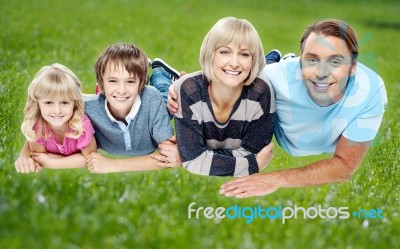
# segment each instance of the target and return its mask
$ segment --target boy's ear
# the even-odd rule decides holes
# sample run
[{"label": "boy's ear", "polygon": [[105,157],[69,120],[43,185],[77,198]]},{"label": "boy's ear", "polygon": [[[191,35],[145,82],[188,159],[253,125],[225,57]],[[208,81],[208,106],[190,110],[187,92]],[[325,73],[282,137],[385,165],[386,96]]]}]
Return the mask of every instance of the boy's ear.
[{"label": "boy's ear", "polygon": [[96,83],[96,86],[95,91],[96,95],[102,93],[103,91],[102,86],[101,88],[100,84]]}]

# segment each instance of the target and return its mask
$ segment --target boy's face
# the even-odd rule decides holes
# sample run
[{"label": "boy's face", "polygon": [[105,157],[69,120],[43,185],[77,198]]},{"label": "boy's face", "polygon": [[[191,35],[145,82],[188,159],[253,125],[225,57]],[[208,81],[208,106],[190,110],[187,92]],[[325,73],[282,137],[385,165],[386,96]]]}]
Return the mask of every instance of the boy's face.
[{"label": "boy's face", "polygon": [[343,96],[350,75],[354,73],[355,67],[352,63],[351,54],[349,49],[343,39],[332,36],[326,36],[314,33],[311,33],[305,42],[304,47],[301,57],[302,73],[303,80],[311,99],[317,104],[321,106],[328,106],[339,101]]},{"label": "boy's face", "polygon": [[106,67],[103,77],[103,81],[104,89],[100,89],[104,92],[108,105],[108,107],[112,115],[118,120],[125,120],[125,118],[129,113],[137,96],[140,83],[138,78],[131,75],[128,72],[122,65],[117,66],[110,63]]}]

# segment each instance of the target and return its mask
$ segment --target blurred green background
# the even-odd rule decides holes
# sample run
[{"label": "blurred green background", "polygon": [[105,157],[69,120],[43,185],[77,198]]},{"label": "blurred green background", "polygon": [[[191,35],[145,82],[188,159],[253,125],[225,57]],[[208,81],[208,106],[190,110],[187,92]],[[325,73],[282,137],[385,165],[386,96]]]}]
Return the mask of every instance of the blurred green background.
[{"label": "blurred green background", "polygon": [[[216,1],[212,0],[192,1],[177,0],[163,1],[128,0],[100,1],[26,1],[0,1],[0,195],[0,248],[399,248],[400,156],[399,142],[400,90],[399,63],[400,45],[400,3],[396,0],[331,1],[295,0],[267,1]],[[204,177],[191,174],[182,169],[163,170],[154,172],[124,173],[92,176],[86,169],[64,170],[44,170],[38,174],[16,174],[13,164],[24,141],[19,128],[22,120],[27,87],[36,72],[43,66],[57,62],[65,65],[75,72],[83,83],[85,93],[94,92],[95,80],[93,66],[98,55],[109,44],[117,42],[130,42],[142,47],[150,58],[160,57],[179,70],[192,71],[199,70],[198,55],[203,37],[217,20],[226,16],[233,16],[249,20],[259,32],[265,51],[276,48],[285,53],[298,52],[299,38],[306,26],[321,18],[337,18],[346,21],[356,29],[360,42],[360,61],[377,71],[385,81],[389,102],[379,134],[362,164],[349,182],[302,189],[281,189],[268,196],[243,199],[226,198],[218,194],[219,186],[231,178]],[[278,219],[256,219],[248,225],[245,219],[208,219],[204,217],[188,219],[188,204],[196,202],[195,207],[254,207],[260,204],[264,208],[271,206],[295,207],[348,207],[349,211],[382,209],[383,218],[357,217],[325,219],[290,219],[284,224]],[[302,166],[321,157],[292,158],[276,146],[274,160],[265,171]]]}]

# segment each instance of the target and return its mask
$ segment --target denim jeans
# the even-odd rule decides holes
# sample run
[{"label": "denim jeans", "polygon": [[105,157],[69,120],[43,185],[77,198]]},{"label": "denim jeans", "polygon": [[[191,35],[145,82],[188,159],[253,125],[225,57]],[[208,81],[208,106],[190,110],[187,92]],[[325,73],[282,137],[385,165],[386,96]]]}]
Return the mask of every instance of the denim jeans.
[{"label": "denim jeans", "polygon": [[152,70],[152,74],[150,78],[150,85],[154,87],[161,92],[162,95],[165,102],[166,104],[167,102],[168,96],[168,92],[169,88],[172,84],[172,79],[170,74],[161,67],[157,67]]}]

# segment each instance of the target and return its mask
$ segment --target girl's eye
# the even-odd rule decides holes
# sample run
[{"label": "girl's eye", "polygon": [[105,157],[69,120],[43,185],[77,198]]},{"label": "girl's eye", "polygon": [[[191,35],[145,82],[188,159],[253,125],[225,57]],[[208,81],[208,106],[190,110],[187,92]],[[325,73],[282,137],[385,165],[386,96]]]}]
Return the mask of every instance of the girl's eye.
[{"label": "girl's eye", "polygon": [[54,102],[50,101],[46,101],[47,102],[43,102],[45,103],[43,104],[50,105]]},{"label": "girl's eye", "polygon": [[63,101],[62,104],[63,105],[69,105],[71,103],[67,101]]},{"label": "girl's eye", "polygon": [[241,53],[241,56],[245,57],[249,57],[250,55],[250,53]]},{"label": "girl's eye", "polygon": [[134,80],[130,80],[128,81],[127,82],[127,83],[132,84],[136,83],[135,82]]},{"label": "girl's eye", "polygon": [[223,51],[220,51],[220,54],[224,55],[229,54],[229,52],[225,50],[221,50]]}]

